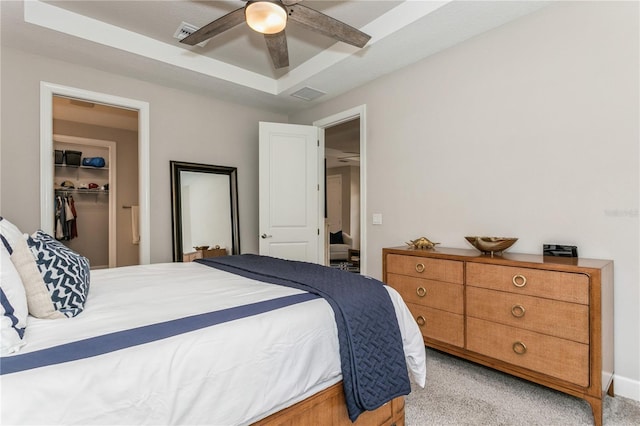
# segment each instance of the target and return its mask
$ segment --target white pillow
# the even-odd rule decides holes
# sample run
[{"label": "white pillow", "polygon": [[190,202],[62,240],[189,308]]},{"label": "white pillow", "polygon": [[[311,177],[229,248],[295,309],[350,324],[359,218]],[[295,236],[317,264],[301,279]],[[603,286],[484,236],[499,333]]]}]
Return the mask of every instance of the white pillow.
[{"label": "white pillow", "polygon": [[58,311],[52,301],[51,296],[33,254],[28,246],[27,241],[19,240],[16,244],[11,259],[21,277],[26,294],[29,314],[37,318],[49,319],[66,318],[64,314]]},{"label": "white pillow", "polygon": [[6,239],[2,241],[9,253],[12,254],[15,246],[19,240],[26,240],[25,235],[12,223],[5,218],[0,216],[0,234]]},{"label": "white pillow", "polygon": [[11,259],[7,247],[9,244],[7,239],[4,234],[0,237],[2,240],[0,274],[1,279],[0,284],[0,354],[4,355],[17,352],[20,348],[26,344],[24,337],[28,317],[27,301],[24,287],[20,276]]}]

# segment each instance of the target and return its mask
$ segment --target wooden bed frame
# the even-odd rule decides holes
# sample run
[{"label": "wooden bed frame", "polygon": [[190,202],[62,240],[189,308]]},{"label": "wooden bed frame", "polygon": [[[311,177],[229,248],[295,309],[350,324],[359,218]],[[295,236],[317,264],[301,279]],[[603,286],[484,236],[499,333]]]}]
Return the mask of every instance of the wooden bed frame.
[{"label": "wooden bed frame", "polygon": [[348,426],[352,425],[369,426],[404,426],[405,416],[404,405],[404,397],[398,397],[378,408],[377,410],[363,413],[353,424],[348,417],[342,382],[340,382],[292,406],[275,413],[255,423],[256,426],[308,426],[315,425]]}]

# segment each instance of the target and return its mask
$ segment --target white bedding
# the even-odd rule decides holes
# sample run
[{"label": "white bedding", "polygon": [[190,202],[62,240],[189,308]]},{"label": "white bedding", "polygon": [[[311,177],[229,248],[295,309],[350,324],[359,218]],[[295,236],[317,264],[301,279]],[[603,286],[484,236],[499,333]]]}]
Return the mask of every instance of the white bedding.
[{"label": "white bedding", "polygon": [[[321,298],[157,341],[86,359],[0,376],[1,424],[199,424],[222,425],[248,424],[305,398],[341,380],[337,332],[331,307]],[[92,271],[91,287],[85,311],[75,318],[52,320],[29,318],[26,334],[26,344],[20,354],[108,333],[302,292],[291,288],[254,281],[196,263],[169,263]],[[416,381],[423,386],[426,375],[424,345],[418,327],[398,294],[387,287],[396,308],[408,365]]]}]

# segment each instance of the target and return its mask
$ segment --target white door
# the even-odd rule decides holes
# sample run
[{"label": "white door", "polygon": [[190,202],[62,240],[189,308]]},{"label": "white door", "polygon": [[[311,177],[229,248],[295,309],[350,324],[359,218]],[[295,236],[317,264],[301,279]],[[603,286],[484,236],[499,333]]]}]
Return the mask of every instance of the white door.
[{"label": "white door", "polygon": [[323,255],[324,233],[320,232],[321,209],[323,205],[320,195],[324,189],[320,179],[324,172],[319,163],[323,157],[319,156],[320,149],[324,150],[323,131],[313,126],[307,126],[259,122],[259,210],[260,254],[292,260],[299,260],[317,263],[324,263]]}]

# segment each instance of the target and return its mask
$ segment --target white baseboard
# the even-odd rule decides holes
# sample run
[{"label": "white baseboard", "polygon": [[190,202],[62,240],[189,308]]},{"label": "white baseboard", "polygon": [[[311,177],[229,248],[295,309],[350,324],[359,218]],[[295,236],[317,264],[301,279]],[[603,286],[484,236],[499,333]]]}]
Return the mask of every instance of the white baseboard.
[{"label": "white baseboard", "polygon": [[640,381],[634,380],[614,374],[614,392],[616,396],[620,396],[635,400],[636,401],[640,401]]}]

